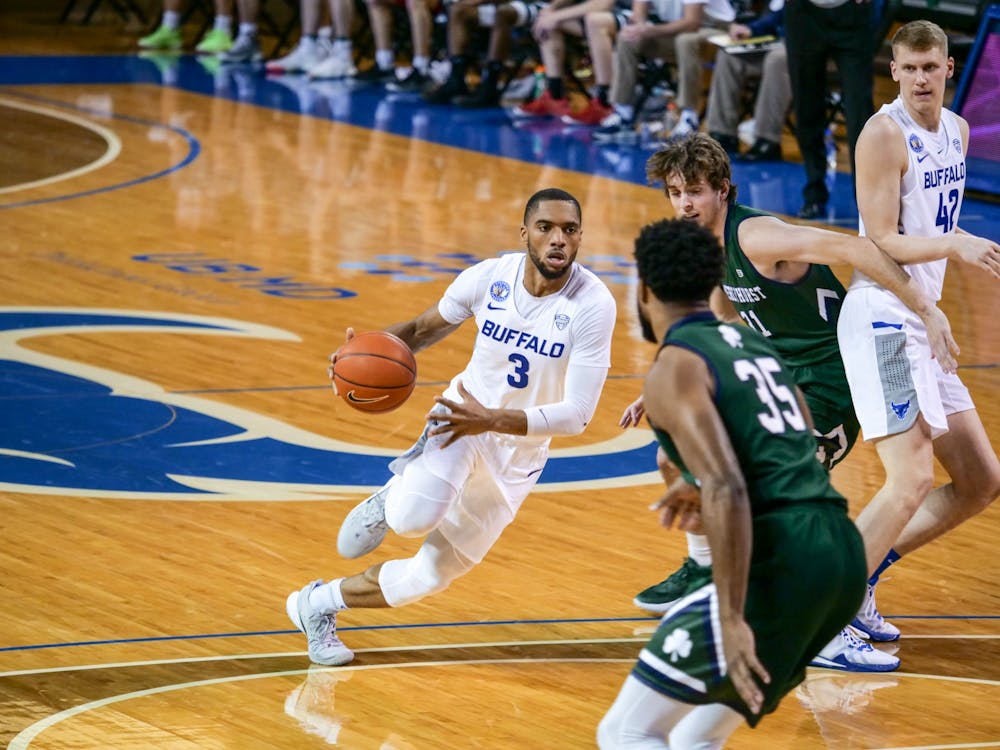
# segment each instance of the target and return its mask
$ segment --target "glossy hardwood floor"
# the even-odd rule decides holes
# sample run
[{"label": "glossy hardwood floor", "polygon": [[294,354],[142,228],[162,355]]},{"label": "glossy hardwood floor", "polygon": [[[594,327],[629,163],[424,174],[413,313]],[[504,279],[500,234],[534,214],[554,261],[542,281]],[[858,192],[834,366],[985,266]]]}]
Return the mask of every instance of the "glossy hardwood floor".
[{"label": "glossy hardwood floor", "polygon": [[[430,306],[464,264],[517,246],[523,200],[538,187],[560,185],[584,204],[583,260],[604,272],[619,306],[612,372],[597,415],[585,435],[555,442],[558,460],[650,444],[645,430],[621,436],[617,417],[637,393],[652,349],[637,336],[628,259],[635,230],[668,210],[658,190],[602,177],[479,154],[339,123],[156,86],[93,85],[6,86],[0,93],[5,158],[0,181],[0,530],[0,746],[18,750],[131,748],[568,749],[593,747],[594,730],[655,623],[630,605],[635,593],[673,568],[684,555],[683,535],[659,529],[647,507],[659,491],[646,466],[603,480],[593,458],[540,487],[482,565],[441,594],[400,610],[351,611],[339,619],[343,638],[359,655],[347,669],[312,668],[283,608],[286,594],[311,579],[354,573],[359,565],[338,558],[333,541],[344,514],[380,479],[371,466],[410,446],[433,396],[468,356],[472,333],[465,329],[419,356],[419,384],[412,399],[395,413],[367,418],[333,397],[325,378],[326,356],[341,343],[346,326],[375,330]],[[893,568],[880,591],[880,608],[904,629],[897,674],[859,675],[818,670],[756,730],[739,729],[728,747],[783,750],[1000,747],[1000,597],[994,544],[1000,513],[996,506]],[[943,302],[963,351],[963,372],[994,442],[1000,448],[996,287],[978,272],[953,266]],[[882,481],[872,446],[860,444],[833,476],[856,514]],[[374,558],[408,554],[418,542],[389,536]]]}]

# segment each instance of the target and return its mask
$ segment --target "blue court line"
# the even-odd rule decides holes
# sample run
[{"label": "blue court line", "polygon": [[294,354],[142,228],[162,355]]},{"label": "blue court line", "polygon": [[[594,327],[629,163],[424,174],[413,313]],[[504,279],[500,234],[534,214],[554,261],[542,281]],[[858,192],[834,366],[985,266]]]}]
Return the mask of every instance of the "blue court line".
[{"label": "blue court line", "polygon": [[175,126],[125,115],[75,105],[43,97],[13,92],[6,90],[0,90],[6,96],[62,108],[86,113],[91,115],[112,118],[144,126],[166,129],[186,140],[188,144],[188,153],[179,163],[160,171],[124,182],[80,192],[7,204],[0,204],[0,210],[30,206],[85,197],[130,187],[160,178],[182,169],[199,157],[201,149],[200,142],[187,130]]},{"label": "blue court line", "polygon": [[[476,627],[506,625],[576,624],[619,622],[655,622],[657,617],[625,617],[623,618],[599,618],[469,621],[391,625],[378,625],[338,627],[339,632],[354,631],[403,630],[446,627]],[[41,644],[0,647],[0,652],[30,651],[43,649],[174,641],[277,635],[301,635],[300,630],[287,630],[259,631],[149,637]],[[1000,620],[1000,615],[885,615],[886,619],[903,620]]]}]

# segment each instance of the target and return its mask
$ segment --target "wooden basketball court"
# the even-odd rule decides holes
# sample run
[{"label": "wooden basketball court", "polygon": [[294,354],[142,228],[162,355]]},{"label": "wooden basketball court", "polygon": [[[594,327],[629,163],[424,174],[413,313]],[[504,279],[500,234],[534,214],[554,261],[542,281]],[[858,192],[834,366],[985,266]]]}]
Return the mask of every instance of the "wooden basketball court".
[{"label": "wooden basketball court", "polygon": [[[154,84],[57,84],[0,86],[4,155],[0,187],[0,314],[4,387],[0,399],[0,746],[13,750],[241,748],[585,748],[655,623],[630,604],[635,593],[676,567],[685,553],[684,535],[659,529],[647,505],[657,497],[650,432],[619,430],[618,415],[636,396],[653,349],[637,333],[629,259],[635,231],[670,209],[655,188],[561,167],[490,155],[345,123]],[[388,475],[384,464],[418,435],[433,397],[468,358],[472,327],[418,355],[418,387],[402,409],[366,417],[334,397],[326,380],[327,355],[342,342],[346,326],[369,331],[412,316],[434,302],[457,272],[477,260],[516,248],[524,201],[546,185],[569,189],[585,207],[581,260],[603,274],[620,307],[611,374],[596,417],[583,437],[555,441],[549,475],[482,565],[441,594],[398,610],[352,610],[339,618],[342,637],[359,655],[346,669],[312,668],[284,612],[285,596],[309,580],[353,573],[363,566],[337,557],[334,536],[345,513]],[[893,567],[879,592],[880,609],[903,629],[900,672],[871,676],[816,670],[757,730],[739,729],[728,747],[800,750],[1000,747],[1000,588],[995,575],[999,510],[995,507]],[[952,264],[943,304],[962,349],[962,372],[996,446],[1000,446],[996,285],[983,274]],[[872,446],[859,444],[833,477],[856,514],[882,481]],[[389,536],[373,560],[411,553],[417,542]]]}]

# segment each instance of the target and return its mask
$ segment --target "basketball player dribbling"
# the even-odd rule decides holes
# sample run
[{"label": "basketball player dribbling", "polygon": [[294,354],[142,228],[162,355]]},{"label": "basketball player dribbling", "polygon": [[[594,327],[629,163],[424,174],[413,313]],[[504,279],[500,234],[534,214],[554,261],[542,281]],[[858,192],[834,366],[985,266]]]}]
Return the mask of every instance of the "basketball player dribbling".
[{"label": "basketball player dribbling", "polygon": [[617,306],[609,290],[596,275],[575,263],[582,236],[581,208],[574,196],[557,188],[536,192],[527,202],[520,236],[528,251],[483,261],[461,273],[436,304],[412,320],[387,327],[416,353],[447,336],[472,317],[478,329],[470,363],[455,377],[428,416],[428,426],[415,446],[390,464],[394,475],[387,484],[347,514],[338,537],[338,550],[343,557],[357,558],[377,548],[389,529],[404,537],[426,537],[414,557],[375,564],[360,573],[325,583],[316,580],[289,595],[285,610],[296,627],[307,635],[309,658],[318,665],[348,664],[355,655],[336,635],[336,614],[348,608],[400,607],[441,591],[481,562],[531,491],[545,465],[552,436],[582,433],[595,411],[608,369]]},{"label": "basketball player dribbling", "polygon": [[[928,347],[925,328],[894,295],[855,269],[838,322],[838,338],[853,401],[865,440],[873,440],[886,472],[886,481],[855,521],[864,536],[871,585],[889,564],[936,538],[989,505],[1000,492],[1000,464],[968,392],[956,373],[944,372]],[[863,233],[902,266],[932,300],[941,298],[947,260],[952,259],[975,265],[1000,279],[1000,244],[968,234],[957,227],[965,185],[965,156],[969,140],[969,124],[942,105],[947,81],[955,70],[943,29],[923,19],[901,26],[892,39],[891,77],[899,84],[899,96],[868,120],[857,143],[857,193]],[[935,457],[952,481],[933,490]]]}]

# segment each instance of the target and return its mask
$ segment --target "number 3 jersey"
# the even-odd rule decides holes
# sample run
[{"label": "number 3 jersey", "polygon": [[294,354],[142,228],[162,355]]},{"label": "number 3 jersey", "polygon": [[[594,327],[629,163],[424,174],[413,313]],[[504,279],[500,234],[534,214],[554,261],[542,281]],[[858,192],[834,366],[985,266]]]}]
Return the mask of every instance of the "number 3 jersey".
[{"label": "number 3 jersey", "polygon": [[810,366],[828,362],[839,363],[840,357],[837,340],[837,319],[846,290],[827,265],[811,264],[806,274],[798,281],[790,283],[773,280],[761,275],[742,251],[738,238],[739,225],[746,219],[768,214],[734,203],[728,210],[725,228],[725,246],[726,258],[722,289],[746,323],[769,339],[789,366],[795,368]]},{"label": "number 3 jersey", "polygon": [[[744,326],[721,323],[710,312],[685,317],[670,328],[663,342],[664,347],[680,347],[695,353],[705,361],[715,381],[714,400],[745,479],[753,515],[791,503],[829,500],[846,509],[846,500],[830,485],[829,476],[815,456],[815,440],[798,405],[794,378],[782,363],[770,341]],[[690,481],[692,477],[669,434],[654,426],[654,432],[670,458],[686,475]],[[670,399],[672,394],[662,394],[661,398]]]},{"label": "number 3 jersey", "polygon": [[[927,131],[913,120],[899,97],[882,107],[877,114],[889,116],[899,127],[906,141],[909,163],[900,183],[899,234],[932,237],[953,232],[957,226],[964,194],[966,171],[964,152],[958,116],[943,108],[937,132]],[[940,300],[947,263],[947,258],[927,262],[904,265],[904,269],[933,300]],[[855,272],[850,286],[871,286],[875,283],[859,272]],[[863,236],[865,231],[862,223],[860,229]]]},{"label": "number 3 jersey", "polygon": [[[569,364],[606,369],[610,367],[610,348],[616,316],[616,302],[607,287],[595,274],[575,263],[570,267],[568,283],[558,292],[536,298],[524,288],[524,264],[530,261],[525,253],[512,253],[484,261],[464,271],[448,288],[438,306],[439,313],[450,323],[457,323],[474,316],[478,330],[471,359],[463,372],[454,378],[445,394],[450,399],[461,400],[455,384],[458,379],[483,404],[491,408],[522,409],[560,402],[564,397],[566,372]],[[545,444],[548,437],[518,439]]]}]

